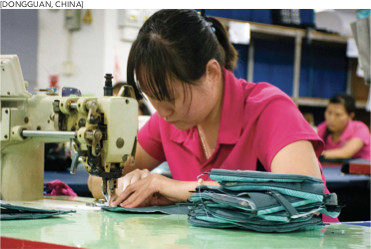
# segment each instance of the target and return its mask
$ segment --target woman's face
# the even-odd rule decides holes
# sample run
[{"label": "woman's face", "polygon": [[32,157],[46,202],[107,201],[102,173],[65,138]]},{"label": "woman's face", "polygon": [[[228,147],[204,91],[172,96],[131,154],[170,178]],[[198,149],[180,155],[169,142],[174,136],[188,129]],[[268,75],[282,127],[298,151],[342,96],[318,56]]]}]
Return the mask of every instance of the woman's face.
[{"label": "woman's face", "polygon": [[327,125],[328,129],[332,132],[338,133],[343,132],[351,118],[351,116],[347,113],[345,108],[343,104],[339,103],[330,103],[327,107],[325,113],[325,118]]},{"label": "woman's face", "polygon": [[184,88],[182,83],[179,81],[172,82],[174,89],[174,101],[159,101],[148,96],[149,100],[157,111],[160,116],[180,130],[187,130],[200,123],[206,118],[216,104],[216,94],[215,89],[209,87],[209,84],[205,83],[207,77],[203,77],[194,85],[188,85],[189,87]]}]

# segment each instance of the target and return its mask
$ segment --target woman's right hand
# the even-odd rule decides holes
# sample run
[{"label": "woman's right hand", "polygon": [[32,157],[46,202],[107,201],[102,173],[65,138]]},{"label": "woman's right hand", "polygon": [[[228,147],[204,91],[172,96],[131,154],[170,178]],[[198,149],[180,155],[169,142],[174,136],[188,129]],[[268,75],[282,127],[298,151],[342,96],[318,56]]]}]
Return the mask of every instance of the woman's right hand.
[{"label": "woman's right hand", "polygon": [[119,196],[127,187],[127,186],[140,180],[146,177],[150,174],[150,173],[148,169],[139,170],[141,169],[136,169],[128,173],[124,176],[118,179],[118,184],[117,188],[115,192],[116,196]]},{"label": "woman's right hand", "polygon": [[164,176],[157,174],[147,174],[141,170],[136,170],[137,172],[130,175],[128,174],[126,179],[122,183],[122,189],[124,188],[124,184],[126,185],[125,189],[121,193],[116,192],[117,194],[111,199],[110,206],[118,206],[132,208],[138,207],[170,205],[177,201],[176,196],[169,196],[163,195],[161,191],[163,187],[168,185],[167,182],[171,182],[175,181]]},{"label": "woman's right hand", "polygon": [[[115,190],[114,196],[112,196],[111,201],[115,196],[119,196],[127,187],[129,185],[132,183],[136,182],[150,175],[150,173],[148,169],[138,170],[140,169],[136,169],[117,179],[117,187]],[[94,198],[99,199],[103,199],[105,198],[103,194],[102,193],[102,178],[97,176],[89,175],[88,182],[88,187]],[[109,191],[108,188],[107,191]]]}]

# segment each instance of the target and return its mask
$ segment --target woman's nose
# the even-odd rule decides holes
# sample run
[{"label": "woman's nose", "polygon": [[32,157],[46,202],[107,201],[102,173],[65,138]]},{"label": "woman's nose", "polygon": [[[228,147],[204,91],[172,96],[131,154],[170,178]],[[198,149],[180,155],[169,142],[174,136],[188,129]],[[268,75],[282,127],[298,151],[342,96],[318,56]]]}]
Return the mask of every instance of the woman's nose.
[{"label": "woman's nose", "polygon": [[164,118],[167,117],[169,117],[173,112],[172,108],[171,108],[164,103],[158,102],[154,102],[156,103],[153,103],[154,108],[157,110],[158,114],[159,115]]},{"label": "woman's nose", "polygon": [[173,113],[174,112],[173,107],[171,104],[165,101],[161,101],[153,99],[149,99],[153,106],[156,110],[159,116],[163,117],[164,118],[171,116]]},{"label": "woman's nose", "polygon": [[336,119],[334,115],[328,115],[327,120],[327,121],[331,123],[335,121],[335,119]]},{"label": "woman's nose", "polygon": [[164,118],[168,117],[172,114],[172,110],[170,108],[158,107],[160,108],[156,108],[159,115],[160,116]]}]

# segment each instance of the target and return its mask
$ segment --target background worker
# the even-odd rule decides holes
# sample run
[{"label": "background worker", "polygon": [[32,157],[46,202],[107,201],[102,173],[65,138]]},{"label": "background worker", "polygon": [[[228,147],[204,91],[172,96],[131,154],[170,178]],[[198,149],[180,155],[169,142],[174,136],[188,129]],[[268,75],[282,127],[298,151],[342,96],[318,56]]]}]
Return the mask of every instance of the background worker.
[{"label": "background worker", "polygon": [[322,156],[327,159],[363,158],[367,160],[371,160],[370,141],[370,130],[363,122],[354,120],[356,108],[354,99],[352,96],[345,94],[338,94],[331,98],[325,112],[325,121],[319,125],[317,129],[319,136],[324,140],[325,146]]}]

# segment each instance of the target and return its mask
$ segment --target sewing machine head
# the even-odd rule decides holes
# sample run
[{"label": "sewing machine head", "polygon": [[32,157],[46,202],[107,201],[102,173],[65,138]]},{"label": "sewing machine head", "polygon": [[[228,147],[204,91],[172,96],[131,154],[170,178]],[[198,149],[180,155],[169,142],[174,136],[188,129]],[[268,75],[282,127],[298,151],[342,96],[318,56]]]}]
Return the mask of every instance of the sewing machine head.
[{"label": "sewing machine head", "polygon": [[47,92],[41,95],[33,95],[27,92],[17,55],[1,55],[1,171],[1,200],[34,200],[43,198],[44,142],[61,142],[71,140],[72,149],[76,151],[71,167],[73,172],[79,163],[84,165],[89,174],[103,177],[103,192],[107,199],[116,186],[116,179],[122,176],[123,167],[128,160],[134,158],[136,145],[136,136],[138,128],[138,106],[135,96],[116,97],[108,96],[93,98],[72,96],[68,97],[63,97]]}]

